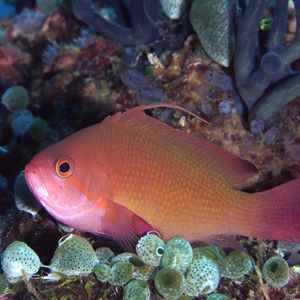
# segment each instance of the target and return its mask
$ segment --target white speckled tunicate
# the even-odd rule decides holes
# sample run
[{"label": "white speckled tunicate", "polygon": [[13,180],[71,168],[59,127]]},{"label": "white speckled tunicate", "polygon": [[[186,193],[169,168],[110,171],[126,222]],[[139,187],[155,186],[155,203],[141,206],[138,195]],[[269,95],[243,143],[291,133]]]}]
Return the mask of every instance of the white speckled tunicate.
[{"label": "white speckled tunicate", "polygon": [[86,275],[92,272],[94,267],[99,261],[95,252],[91,244],[85,239],[77,235],[72,234],[68,234],[60,239],[58,248],[56,250],[53,257],[52,256],[50,267],[51,271],[62,273],[68,276],[82,275]]},{"label": "white speckled tunicate", "polygon": [[218,266],[211,260],[205,257],[201,257],[193,262],[188,269],[186,273],[186,280],[184,294],[189,296],[196,297],[202,294],[207,294],[211,293],[217,289],[219,283],[220,277]]},{"label": "white speckled tunicate", "polygon": [[3,271],[7,278],[11,282],[16,282],[22,279],[22,276],[25,275],[29,277],[38,272],[41,265],[40,260],[38,256],[26,243],[19,241],[15,241],[8,246],[3,253],[1,260],[1,264]]}]

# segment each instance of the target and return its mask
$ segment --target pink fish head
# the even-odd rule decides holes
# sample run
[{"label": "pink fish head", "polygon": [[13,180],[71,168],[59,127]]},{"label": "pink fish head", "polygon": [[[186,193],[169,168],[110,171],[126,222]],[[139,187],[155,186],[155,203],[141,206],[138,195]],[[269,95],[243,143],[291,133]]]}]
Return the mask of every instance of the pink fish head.
[{"label": "pink fish head", "polygon": [[70,226],[83,230],[94,228],[90,222],[97,222],[96,227],[99,227],[99,221],[101,218],[101,197],[108,182],[107,172],[101,171],[101,162],[98,171],[99,180],[97,185],[92,184],[93,178],[93,172],[89,172],[88,162],[83,155],[84,151],[78,149],[78,145],[72,145],[76,138],[74,135],[48,148],[34,157],[25,169],[25,178],[31,190],[37,199],[52,216],[58,220]]}]

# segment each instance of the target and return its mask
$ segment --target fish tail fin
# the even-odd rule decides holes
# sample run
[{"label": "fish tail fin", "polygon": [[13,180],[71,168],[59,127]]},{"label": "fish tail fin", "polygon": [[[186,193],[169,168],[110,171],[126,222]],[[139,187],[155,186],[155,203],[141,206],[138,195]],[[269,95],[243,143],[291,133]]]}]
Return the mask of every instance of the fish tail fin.
[{"label": "fish tail fin", "polygon": [[262,206],[260,209],[260,218],[261,216],[260,224],[253,224],[256,232],[252,235],[259,237],[276,240],[280,240],[294,242],[300,242],[300,178],[298,178],[264,192],[257,193],[257,195],[262,201]]}]

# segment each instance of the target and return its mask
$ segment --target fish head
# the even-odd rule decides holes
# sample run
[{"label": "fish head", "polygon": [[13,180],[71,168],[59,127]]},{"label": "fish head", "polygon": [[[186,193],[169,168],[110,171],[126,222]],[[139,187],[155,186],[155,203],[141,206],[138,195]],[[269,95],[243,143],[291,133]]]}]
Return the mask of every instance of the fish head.
[{"label": "fish head", "polygon": [[[88,215],[87,212],[92,210],[96,203],[100,201],[108,180],[104,168],[101,168],[101,163],[97,163],[96,161],[90,162],[91,153],[84,153],[85,150],[89,151],[88,147],[83,143],[79,148],[78,144],[72,144],[76,137],[71,137],[51,146],[35,156],[28,164],[25,169],[25,178],[30,189],[36,198],[52,216],[66,224],[73,226],[71,220],[80,215],[83,217]],[[95,180],[95,173],[97,170],[97,180]],[[94,169],[90,171],[89,167]]]}]

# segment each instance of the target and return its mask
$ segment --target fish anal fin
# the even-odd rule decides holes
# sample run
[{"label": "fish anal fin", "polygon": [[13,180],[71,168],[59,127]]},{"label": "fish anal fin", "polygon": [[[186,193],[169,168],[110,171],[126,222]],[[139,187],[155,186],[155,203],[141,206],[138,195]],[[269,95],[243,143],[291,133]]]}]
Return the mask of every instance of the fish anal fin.
[{"label": "fish anal fin", "polygon": [[137,215],[131,211],[121,205],[110,200],[104,199],[101,207],[104,213],[101,219],[100,225],[98,229],[99,233],[104,234],[112,238],[122,246],[124,250],[128,250],[133,251],[139,238],[143,235],[149,231],[153,230],[153,227]]}]

